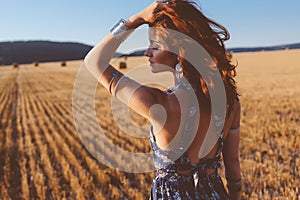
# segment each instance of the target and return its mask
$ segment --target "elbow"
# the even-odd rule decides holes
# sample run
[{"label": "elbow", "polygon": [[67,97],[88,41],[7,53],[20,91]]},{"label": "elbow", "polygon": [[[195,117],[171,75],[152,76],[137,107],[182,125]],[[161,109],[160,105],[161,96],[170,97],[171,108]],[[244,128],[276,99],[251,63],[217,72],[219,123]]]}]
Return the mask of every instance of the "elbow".
[{"label": "elbow", "polygon": [[96,71],[104,71],[105,67],[109,65],[109,61],[108,61],[100,56],[95,56],[95,54],[91,50],[85,57],[83,61],[86,68],[90,71],[94,73]]},{"label": "elbow", "polygon": [[223,155],[224,161],[225,166],[230,168],[232,166],[239,165],[240,161],[240,159],[239,150],[234,150],[236,151],[225,149],[224,147],[223,151]]},{"label": "elbow", "polygon": [[238,156],[235,156],[231,158],[225,162],[225,168],[226,178],[230,178],[228,179],[240,177],[241,173],[240,168],[240,161]]},{"label": "elbow", "polygon": [[98,65],[99,67],[97,60],[93,59],[93,56],[89,54],[87,54],[84,59],[83,62],[84,67],[90,72],[95,79],[99,80],[101,76],[101,70],[100,72]]},{"label": "elbow", "polygon": [[85,57],[83,61],[85,66],[87,69],[91,69],[92,68],[90,67],[95,65],[95,61],[93,60],[91,54],[90,56],[90,51]]},{"label": "elbow", "polygon": [[88,70],[89,71],[93,74],[96,73],[99,65],[99,60],[95,59],[95,57],[92,53],[91,50],[85,57],[83,61],[84,65]]}]

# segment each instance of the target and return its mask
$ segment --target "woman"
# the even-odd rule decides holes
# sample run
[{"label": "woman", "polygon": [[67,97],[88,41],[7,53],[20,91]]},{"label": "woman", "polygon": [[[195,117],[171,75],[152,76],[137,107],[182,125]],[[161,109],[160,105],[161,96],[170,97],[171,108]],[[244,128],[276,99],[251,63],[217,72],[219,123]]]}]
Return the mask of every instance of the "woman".
[{"label": "woman", "polygon": [[[126,20],[121,20],[102,41],[93,48],[85,58],[85,64],[92,73],[107,90],[138,113],[148,119],[151,123],[150,139],[154,156],[154,161],[157,171],[153,181],[150,197],[152,199],[239,199],[242,185],[239,158],[239,141],[240,105],[234,79],[235,73],[235,66],[231,65],[229,56],[226,52],[223,42],[230,38],[225,28],[205,17],[197,7],[194,2],[185,0],[161,0],[154,2],[145,9]],[[145,53],[149,60],[152,72],[157,73],[164,71],[174,71],[175,86],[166,91],[142,85],[128,78],[108,63],[123,40],[135,29],[144,24],[148,24],[155,31],[149,31],[150,46]],[[181,33],[202,46],[211,58],[212,63],[200,66],[200,71],[205,68],[207,73],[203,75],[185,56],[189,50],[186,44],[191,41],[173,37],[177,33]],[[226,94],[226,116],[223,120],[214,114],[210,91],[214,88],[216,77],[211,73],[210,64],[214,66],[220,75]],[[221,153],[223,157],[228,190],[226,190],[217,171],[221,163]],[[212,133],[217,140],[209,150],[203,154],[203,148],[206,144],[205,136]],[[201,59],[207,61],[207,58]]]}]

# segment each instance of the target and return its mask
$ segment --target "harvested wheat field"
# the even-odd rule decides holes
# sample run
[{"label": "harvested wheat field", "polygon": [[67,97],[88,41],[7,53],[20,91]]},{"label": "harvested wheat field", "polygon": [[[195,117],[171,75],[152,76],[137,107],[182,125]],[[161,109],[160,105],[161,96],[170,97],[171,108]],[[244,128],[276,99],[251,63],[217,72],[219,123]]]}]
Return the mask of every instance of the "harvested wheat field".
[{"label": "harvested wheat field", "polygon": [[[83,61],[67,62],[65,68],[59,63],[41,63],[37,66],[31,65],[10,66],[0,67],[0,195],[0,199],[143,199],[149,198],[149,192],[154,172],[148,173],[127,173],[112,169],[106,166],[92,157],[82,144],[75,127],[72,110],[72,91],[77,71]],[[242,105],[241,138],[240,152],[243,181],[243,199],[300,199],[300,104],[300,50],[233,54],[233,62],[238,61],[237,79]],[[99,123],[113,143],[124,149],[134,152],[150,152],[150,145],[148,139],[140,139],[129,136],[119,130],[112,116],[110,106],[111,98],[103,88],[99,86],[96,93],[96,111]],[[146,62],[146,57],[133,58],[129,57],[126,62],[129,68]],[[116,159],[115,162],[126,162],[126,159],[113,155],[107,150],[104,155]],[[132,118],[140,125],[147,124],[146,120],[139,117],[132,113]]]}]

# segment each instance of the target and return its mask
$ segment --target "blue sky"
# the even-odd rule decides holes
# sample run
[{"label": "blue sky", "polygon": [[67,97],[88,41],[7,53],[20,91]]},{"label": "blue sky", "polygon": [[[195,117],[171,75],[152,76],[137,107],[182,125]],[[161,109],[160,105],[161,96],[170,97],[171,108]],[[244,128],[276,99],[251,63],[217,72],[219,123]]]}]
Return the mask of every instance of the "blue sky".
[{"label": "blue sky", "polygon": [[[139,11],[152,2],[152,0],[89,0],[87,1],[79,0],[2,0],[0,2],[1,9],[0,16],[0,41],[31,40],[40,40],[63,41],[80,42],[90,45],[94,45],[109,32],[110,28],[121,18],[128,18],[133,14]],[[239,47],[268,46],[300,42],[300,22],[299,18],[300,4],[300,0],[254,0],[250,1],[232,0],[197,0],[205,14],[227,28],[231,35],[231,40],[225,43],[227,47]]]}]

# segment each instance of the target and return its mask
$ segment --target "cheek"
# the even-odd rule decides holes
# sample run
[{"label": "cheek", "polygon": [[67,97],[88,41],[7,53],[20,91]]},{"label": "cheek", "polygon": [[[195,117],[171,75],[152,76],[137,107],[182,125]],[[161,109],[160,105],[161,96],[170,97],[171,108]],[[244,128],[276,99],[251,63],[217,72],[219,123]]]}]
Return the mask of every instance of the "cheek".
[{"label": "cheek", "polygon": [[174,67],[177,63],[177,56],[166,51],[160,51],[162,52],[157,52],[153,53],[153,58],[154,62],[161,64],[162,64],[166,65],[170,67]]},{"label": "cheek", "polygon": [[153,58],[155,62],[162,64],[162,63],[164,59],[165,58],[163,54],[159,52],[155,53],[153,53]]}]

